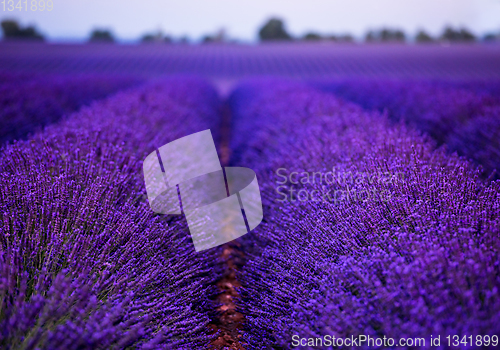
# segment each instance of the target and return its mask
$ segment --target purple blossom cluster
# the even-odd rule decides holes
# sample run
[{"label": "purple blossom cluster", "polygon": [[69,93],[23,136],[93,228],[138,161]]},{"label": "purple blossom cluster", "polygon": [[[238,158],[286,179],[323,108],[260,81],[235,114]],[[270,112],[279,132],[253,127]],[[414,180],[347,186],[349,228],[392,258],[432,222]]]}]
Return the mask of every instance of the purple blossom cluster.
[{"label": "purple blossom cluster", "polygon": [[28,139],[6,146],[0,156],[0,349],[206,349],[212,337],[207,326],[216,307],[213,301],[215,282],[221,276],[220,250],[215,249],[195,254],[184,219],[153,214],[147,203],[142,174],[142,160],[155,148],[183,136],[209,128],[216,130],[220,121],[218,96],[210,86],[198,80],[178,78],[150,84],[124,92],[86,107]]},{"label": "purple blossom cluster", "polygon": [[[294,334],[301,338],[365,336],[376,338],[426,337],[430,348],[429,337],[456,335],[491,335],[500,333],[500,262],[497,257],[500,247],[500,182],[486,182],[480,178],[480,171],[463,159],[434,147],[427,137],[401,123],[394,124],[383,114],[368,111],[334,96],[296,83],[270,80],[248,82],[236,89],[230,100],[233,116],[233,163],[254,168],[259,180],[264,210],[264,222],[243,240],[247,262],[239,277],[242,282],[240,310],[246,317],[244,337],[249,349],[291,348]],[[276,169],[285,168],[301,172],[326,172],[333,167],[339,172],[370,174],[381,171],[404,175],[398,181],[351,184],[352,188],[369,186],[378,193],[385,191],[392,195],[390,201],[353,199],[335,204],[319,201],[276,201]],[[344,185],[340,183],[331,183],[333,189]]]},{"label": "purple blossom cluster", "polygon": [[493,171],[500,171],[500,157],[498,153],[499,146],[500,124],[498,117],[500,110],[500,84],[497,80],[492,82],[480,81],[451,82],[435,81],[424,81],[353,80],[331,84],[322,85],[324,89],[332,92],[341,97],[357,103],[368,109],[375,109],[388,112],[390,118],[396,121],[403,121],[429,135],[440,144],[446,144],[451,151],[457,152],[483,166],[486,176],[490,176]]},{"label": "purple blossom cluster", "polygon": [[82,106],[89,104],[93,101],[104,97],[119,90],[127,88],[140,82],[138,78],[115,77],[94,75],[80,76],[40,76],[30,77],[25,74],[14,74],[2,73],[0,77],[0,122],[2,126],[0,130],[0,143],[22,138],[35,131],[58,120],[63,116],[75,111]]},{"label": "purple blossom cluster", "polygon": [[484,167],[487,175],[497,179],[500,177],[500,104],[486,109],[452,133],[447,141],[448,147],[473,160]]}]

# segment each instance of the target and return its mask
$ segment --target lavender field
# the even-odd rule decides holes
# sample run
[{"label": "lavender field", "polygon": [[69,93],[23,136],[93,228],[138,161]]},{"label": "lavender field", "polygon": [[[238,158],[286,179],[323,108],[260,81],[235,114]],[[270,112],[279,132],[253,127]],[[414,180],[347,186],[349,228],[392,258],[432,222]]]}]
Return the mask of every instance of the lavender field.
[{"label": "lavender field", "polygon": [[256,45],[217,44],[197,45],[180,44],[162,45],[148,44],[138,45],[76,45],[0,43],[0,66],[3,70],[28,73],[67,74],[95,73],[136,75],[149,78],[153,78],[168,74],[191,74],[210,79],[222,79],[237,80],[243,77],[266,76],[274,76],[298,78],[315,78],[319,79],[365,77],[376,78],[461,79],[500,79],[500,45],[477,45],[457,44],[445,46],[440,44],[418,45],[408,45],[394,44],[376,45],[297,43],[275,43]]},{"label": "lavender field", "polygon": [[[500,321],[500,45],[375,45],[305,43],[248,45],[212,44],[74,45],[0,42],[0,349],[293,349],[380,348],[492,348],[499,346]],[[143,158],[165,143],[210,128],[223,166],[248,167],[257,173],[264,213],[262,223],[250,233],[225,245],[196,253],[185,217],[156,214],[149,207],[142,171]],[[395,344],[368,344],[310,343],[307,339],[348,339],[362,335],[376,339],[393,339]],[[401,339],[426,339],[425,343],[400,345]],[[431,345],[431,337],[440,337],[441,347]]]}]

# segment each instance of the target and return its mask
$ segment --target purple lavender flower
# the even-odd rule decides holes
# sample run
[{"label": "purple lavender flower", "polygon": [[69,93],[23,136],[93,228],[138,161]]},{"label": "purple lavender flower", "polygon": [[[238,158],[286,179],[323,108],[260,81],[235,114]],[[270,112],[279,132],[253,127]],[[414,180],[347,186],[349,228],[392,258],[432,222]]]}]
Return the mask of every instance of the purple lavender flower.
[{"label": "purple lavender flower", "polygon": [[498,179],[500,175],[500,147],[499,143],[500,137],[500,103],[499,105],[486,108],[472,119],[452,133],[447,141],[448,147],[473,160],[482,165],[488,175]]},{"label": "purple lavender flower", "polygon": [[[394,125],[383,115],[365,111],[354,105],[296,83],[270,80],[249,82],[237,89],[231,100],[234,116],[236,163],[254,168],[259,178],[264,208],[264,221],[254,232],[243,239],[248,260],[240,277],[243,284],[240,311],[246,315],[245,339],[249,349],[291,348],[293,336],[308,337],[368,335],[372,337],[425,337],[429,348],[429,336],[498,334],[500,311],[500,264],[498,260],[500,207],[500,182],[485,183],[471,164],[434,146],[416,132],[401,124]],[[336,174],[398,174],[389,181],[351,181],[336,177],[336,181],[298,184],[298,189],[317,191],[328,190],[371,191],[376,195],[369,198],[346,197],[336,202],[307,200],[279,201],[276,170],[280,168],[298,172],[326,172],[334,170]]]},{"label": "purple lavender flower", "polygon": [[215,92],[203,82],[191,79],[177,79],[149,85],[119,94],[85,108],[29,139],[7,146],[0,156],[0,290],[1,299],[0,332],[0,347],[7,349],[26,348],[49,349],[121,349],[131,347],[143,349],[206,349],[211,338],[207,325],[214,310],[211,299],[215,291],[214,282],[220,275],[220,265],[216,263],[221,251],[216,249],[196,254],[189,240],[189,234],[184,220],[159,216],[151,212],[147,204],[141,170],[144,157],[155,147],[194,132],[219,125],[219,103]]},{"label": "purple lavender flower", "polygon": [[3,126],[0,130],[0,143],[24,137],[28,134],[36,131],[47,125],[55,122],[65,115],[75,111],[83,105],[87,105],[96,99],[102,98],[116,91],[130,87],[137,84],[139,80],[135,78],[100,76],[95,75],[89,76],[72,76],[68,77],[58,76],[42,76],[28,77],[22,74],[12,74],[2,73],[0,77],[0,122]]},{"label": "purple lavender flower", "polygon": [[[323,89],[334,92],[336,95],[357,103],[368,109],[376,109],[380,111],[387,111],[391,119],[397,121],[403,121],[429,135],[440,144],[446,144],[451,151],[455,151],[471,159],[484,167],[486,177],[496,170],[500,170],[500,158],[492,145],[488,141],[495,143],[494,137],[483,142],[470,140],[469,131],[485,126],[484,118],[490,119],[489,127],[497,128],[498,120],[496,112],[500,107],[500,84],[496,81],[491,82],[481,81],[444,82],[440,81],[393,81],[383,80],[377,81],[360,80],[321,85]],[[487,134],[492,131],[482,130]],[[481,120],[476,122],[477,117]]]}]

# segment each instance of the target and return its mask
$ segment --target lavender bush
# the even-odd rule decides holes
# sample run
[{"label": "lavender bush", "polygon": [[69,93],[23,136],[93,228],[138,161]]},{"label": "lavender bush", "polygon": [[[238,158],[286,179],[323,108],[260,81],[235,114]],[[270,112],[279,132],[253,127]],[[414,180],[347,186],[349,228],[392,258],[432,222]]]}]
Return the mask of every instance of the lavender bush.
[{"label": "lavender bush", "polygon": [[493,147],[488,146],[488,142],[474,142],[475,148],[470,148],[467,130],[476,128],[485,123],[481,121],[476,125],[475,119],[480,117],[492,119],[493,124],[499,124],[494,112],[500,108],[500,84],[496,81],[491,82],[481,81],[444,82],[440,81],[393,81],[383,80],[379,81],[359,80],[322,85],[325,90],[332,91],[337,95],[359,104],[368,109],[386,110],[391,118],[397,121],[402,120],[433,137],[440,144],[447,144],[451,151],[455,151],[470,158],[484,167],[487,176],[500,167],[500,158]]},{"label": "lavender bush", "polygon": [[482,165],[490,176],[498,179],[500,175],[500,103],[499,105],[487,108],[464,125],[453,132],[448,139],[447,143],[450,149],[459,151],[460,153]]},{"label": "lavender bush", "polygon": [[[380,338],[425,337],[429,348],[429,336],[498,334],[500,311],[500,264],[498,260],[500,220],[500,182],[485,183],[479,177],[479,171],[462,159],[435,148],[434,143],[400,123],[394,125],[383,115],[370,112],[334,97],[294,83],[274,81],[254,81],[241,86],[232,96],[235,163],[255,169],[259,178],[264,208],[264,221],[254,232],[243,239],[248,261],[240,277],[243,284],[240,311],[246,315],[245,339],[249,349],[292,348],[292,335],[304,337],[367,335]],[[334,167],[335,182],[297,183],[297,189],[351,193],[374,193],[371,197],[344,196],[336,201],[291,199],[280,201],[276,171],[280,168],[298,172],[329,172]],[[372,180],[359,182],[346,180],[340,174],[368,174]],[[376,180],[382,174],[396,175],[387,181]]]},{"label": "lavender bush", "polygon": [[118,349],[130,348],[151,349],[206,349],[211,338],[207,325],[211,316],[214,281],[220,277],[220,266],[217,262],[220,251],[216,249],[196,254],[190,240],[185,220],[153,214],[146,201],[142,173],[142,161],[154,148],[188,134],[208,128],[216,128],[219,123],[219,105],[216,93],[202,82],[190,79],[176,79],[137,88],[87,107],[29,139],[6,147],[0,157],[0,288],[1,303],[0,324],[0,348],[5,349]]},{"label": "lavender bush", "polygon": [[99,75],[85,76],[42,76],[28,77],[24,74],[15,74],[1,73],[0,78],[0,122],[3,126],[0,130],[0,143],[24,137],[29,133],[37,130],[60,119],[64,115],[74,111],[84,105],[90,104],[93,100],[102,98],[121,89],[127,88],[139,82],[137,78],[97,76]]}]

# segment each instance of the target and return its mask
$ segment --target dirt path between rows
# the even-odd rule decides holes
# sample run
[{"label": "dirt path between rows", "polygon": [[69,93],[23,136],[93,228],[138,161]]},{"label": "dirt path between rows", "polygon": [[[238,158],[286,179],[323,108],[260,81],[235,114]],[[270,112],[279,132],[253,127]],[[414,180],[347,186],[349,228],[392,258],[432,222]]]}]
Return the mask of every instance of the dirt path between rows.
[{"label": "dirt path between rows", "polygon": [[[220,316],[212,323],[208,326],[216,333],[219,332],[219,336],[212,342],[213,349],[245,350],[241,332],[244,321],[244,316],[236,310],[236,301],[239,297],[236,288],[241,286],[237,278],[237,270],[244,264],[244,256],[240,245],[237,241],[233,241],[224,245],[221,260],[225,262],[224,273],[221,279],[216,282],[216,286],[220,292],[215,301],[222,305],[217,310]],[[228,166],[231,154],[230,149],[231,125],[231,112],[229,107],[226,102],[222,109],[222,119],[220,149],[220,157],[222,166]]]},{"label": "dirt path between rows", "polygon": [[222,258],[226,259],[225,273],[222,279],[217,282],[217,286],[221,293],[216,300],[222,305],[217,310],[220,314],[220,318],[210,325],[214,332],[219,331],[221,335],[215,339],[212,344],[215,349],[245,350],[241,332],[243,326],[244,316],[236,310],[236,306],[235,302],[239,296],[235,288],[241,286],[236,277],[237,266],[241,264],[242,258],[239,243],[232,242],[225,245]]}]

